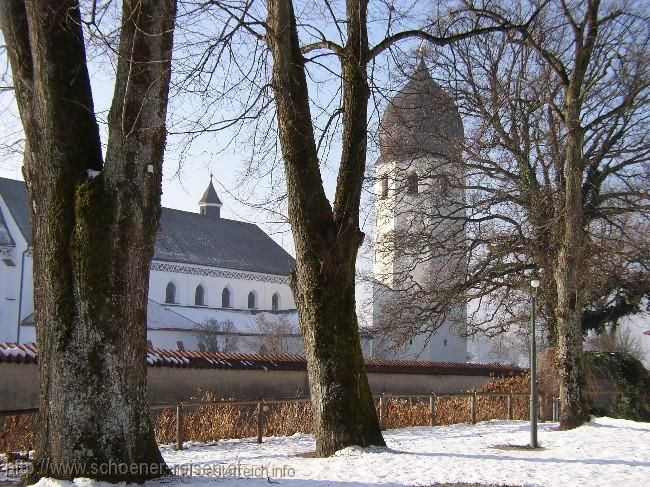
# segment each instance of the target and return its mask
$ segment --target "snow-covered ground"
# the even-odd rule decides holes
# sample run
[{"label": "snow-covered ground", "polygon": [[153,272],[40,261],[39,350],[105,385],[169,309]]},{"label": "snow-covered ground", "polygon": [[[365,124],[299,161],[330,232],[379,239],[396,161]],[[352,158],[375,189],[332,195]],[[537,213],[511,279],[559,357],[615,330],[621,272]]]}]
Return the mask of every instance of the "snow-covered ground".
[{"label": "snow-covered ground", "polygon": [[[315,447],[313,437],[301,434],[288,437],[265,438],[263,445],[257,445],[252,439],[223,441],[213,444],[186,443],[186,450],[175,451],[172,446],[162,446],[163,456],[178,476],[145,483],[147,487],[178,485],[196,487],[211,485],[218,476],[220,486],[264,486],[273,485],[320,487],[328,486],[355,487],[367,485],[398,486],[423,486],[443,482],[463,482],[537,486],[650,486],[650,424],[607,418],[598,418],[573,431],[555,431],[557,425],[549,423],[540,424],[539,440],[544,448],[536,451],[500,448],[504,445],[526,445],[529,440],[529,424],[521,421],[491,421],[473,425],[464,424],[436,427],[416,427],[384,432],[388,448],[346,448],[330,458],[322,459],[310,457]],[[41,487],[67,487],[78,486],[107,487],[111,485],[78,478],[74,483],[42,479],[37,485]]]}]

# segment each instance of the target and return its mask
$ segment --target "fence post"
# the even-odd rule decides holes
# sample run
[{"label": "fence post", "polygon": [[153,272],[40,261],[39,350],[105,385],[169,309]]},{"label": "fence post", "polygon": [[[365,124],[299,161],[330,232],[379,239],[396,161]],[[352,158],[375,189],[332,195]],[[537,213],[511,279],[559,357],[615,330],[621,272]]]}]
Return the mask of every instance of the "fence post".
[{"label": "fence post", "polygon": [[514,398],[512,393],[510,393],[507,398],[508,400],[507,406],[508,408],[508,419],[513,421],[514,417],[514,407],[513,400]]},{"label": "fence post", "polygon": [[262,443],[264,424],[264,416],[263,403],[259,402],[257,406],[257,443],[260,444]]},{"label": "fence post", "polygon": [[554,396],[552,399],[552,421],[555,422],[557,421],[557,408],[556,399]]},{"label": "fence post", "polygon": [[476,424],[477,408],[477,396],[476,391],[474,391],[471,397],[471,418],[472,424]]},{"label": "fence post", "polygon": [[429,400],[429,422],[430,426],[434,426],[435,422],[435,394],[431,394]]},{"label": "fence post", "polygon": [[386,428],[387,417],[386,416],[387,412],[386,407],[385,395],[383,392],[380,396],[379,401],[380,424],[380,426],[381,430]]},{"label": "fence post", "polygon": [[183,450],[183,440],[184,418],[183,407],[182,403],[178,403],[176,407],[176,450]]}]

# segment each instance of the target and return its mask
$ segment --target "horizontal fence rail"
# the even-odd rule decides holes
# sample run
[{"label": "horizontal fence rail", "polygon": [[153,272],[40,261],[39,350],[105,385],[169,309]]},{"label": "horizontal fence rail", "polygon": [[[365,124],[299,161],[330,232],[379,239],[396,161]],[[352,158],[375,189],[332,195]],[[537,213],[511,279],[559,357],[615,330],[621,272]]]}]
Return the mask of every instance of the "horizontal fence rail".
[{"label": "horizontal fence rail", "polygon": [[[477,422],[478,408],[478,398],[485,397],[496,397],[507,398],[507,416],[511,421],[514,417],[514,402],[515,398],[531,397],[529,393],[484,392],[480,393],[474,392],[455,392],[449,393],[413,394],[373,394],[374,399],[378,401],[379,418],[382,429],[386,429],[389,417],[388,401],[392,399],[428,402],[429,411],[428,416],[428,422],[430,426],[435,425],[437,401],[447,398],[466,398],[470,415],[470,421],[473,425]],[[265,424],[265,413],[271,405],[295,403],[310,403],[310,397],[298,397],[296,398],[260,398],[256,400],[233,400],[225,399],[206,401],[190,401],[162,403],[152,403],[149,408],[153,411],[170,409],[175,410],[175,442],[177,450],[183,449],[184,435],[184,417],[186,413],[197,407],[215,405],[246,406],[254,407],[256,417],[257,443],[262,443]],[[25,414],[32,414],[38,412],[38,408],[25,408],[27,409],[1,410],[0,416],[10,416]],[[559,398],[551,398],[552,412],[551,420],[556,421],[559,417]],[[539,403],[538,417],[542,422],[545,418],[543,407],[545,403],[543,394],[539,394]]]}]

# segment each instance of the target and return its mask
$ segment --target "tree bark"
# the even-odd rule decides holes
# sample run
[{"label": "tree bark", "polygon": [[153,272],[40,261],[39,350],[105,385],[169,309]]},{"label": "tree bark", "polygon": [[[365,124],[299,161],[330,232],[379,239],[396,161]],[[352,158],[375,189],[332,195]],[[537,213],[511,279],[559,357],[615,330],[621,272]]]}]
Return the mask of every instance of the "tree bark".
[{"label": "tree bark", "polygon": [[585,79],[597,37],[599,0],[588,1],[583,22],[574,28],[574,62],[565,83],[564,118],[566,129],[566,140],[564,178],[562,189],[563,205],[560,215],[561,231],[560,245],[554,271],[557,293],[556,317],[557,321],[557,357],[560,373],[560,400],[561,404],[560,429],[570,429],[579,426],[589,418],[585,393],[585,375],[583,363],[582,310],[582,290],[581,273],[585,265],[584,248],[586,242],[583,195],[583,179],[586,166],[583,155],[584,143],[584,131],[581,120]]},{"label": "tree bark", "polygon": [[369,93],[365,68],[368,52],[366,25],[366,2],[348,2],[348,42],[342,55],[344,96],[344,141],[334,209],[330,206],[323,189],[309,105],[309,97],[303,58],[300,48],[292,2],[288,0],[270,0],[268,4],[268,42],[273,58],[273,87],[276,99],[280,141],[285,165],[290,219],[296,248],[296,266],[291,282],[300,318],[301,329],[304,339],[315,424],[317,456],[327,456],[348,445],[385,445],[369,387],[360,345],[355,307],[355,260],[363,235],[358,226],[359,204],[365,162],[367,105]]},{"label": "tree bark", "polygon": [[7,44],[26,141],[24,172],[30,198],[34,253],[35,314],[40,371],[39,432],[37,443],[35,477],[63,478],[88,477],[112,480],[143,480],[168,473],[156,444],[150,419],[146,391],[146,309],[149,269],[160,212],[161,180],[175,4],[175,0],[124,0],[114,101],[109,116],[109,138],[105,165],[102,160],[101,143],[94,113],[78,1],[68,0],[62,2],[7,0],[1,4],[1,25]]}]

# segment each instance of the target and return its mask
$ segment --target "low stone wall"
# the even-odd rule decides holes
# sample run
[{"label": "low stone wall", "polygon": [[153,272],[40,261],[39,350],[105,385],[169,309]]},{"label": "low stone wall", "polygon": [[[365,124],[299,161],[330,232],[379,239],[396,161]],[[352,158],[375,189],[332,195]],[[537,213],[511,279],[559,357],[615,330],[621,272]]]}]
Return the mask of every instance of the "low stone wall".
[{"label": "low stone wall", "polygon": [[[307,395],[309,390],[306,371],[297,370],[249,370],[203,369],[167,367],[148,367],[148,390],[151,403],[173,403],[195,399],[200,391],[212,391],[218,399],[236,398],[241,399],[276,398],[288,398]],[[486,383],[490,378],[485,375],[451,375],[388,373],[368,372],[371,390],[376,393],[409,394],[426,394],[432,392],[462,392]],[[38,393],[38,369],[35,363],[0,363],[0,411],[23,409],[37,407]]]}]

